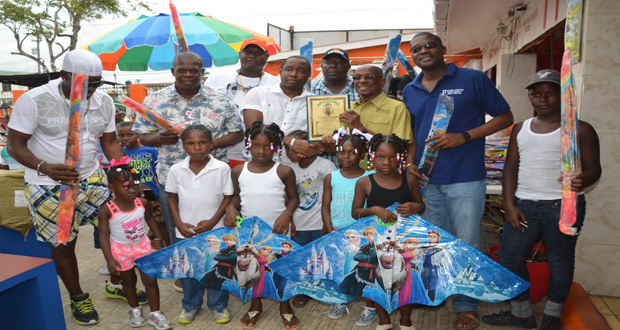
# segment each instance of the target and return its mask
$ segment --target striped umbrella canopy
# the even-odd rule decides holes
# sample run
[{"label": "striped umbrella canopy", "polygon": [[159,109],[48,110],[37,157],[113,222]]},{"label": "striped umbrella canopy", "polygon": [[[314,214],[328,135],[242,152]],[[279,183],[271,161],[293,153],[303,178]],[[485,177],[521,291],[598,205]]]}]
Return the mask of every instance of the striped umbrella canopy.
[{"label": "striped umbrella canopy", "polygon": [[[117,68],[122,71],[166,70],[172,68],[172,62],[178,48],[178,42],[170,14],[162,14],[152,16],[142,16],[123,25],[78,48],[90,50],[99,56],[102,61],[104,70],[113,71]],[[272,38],[238,26],[196,13],[187,13],[179,15],[189,50],[200,55],[203,59],[204,67],[219,66],[234,64],[238,61],[238,55],[242,42],[246,39],[256,37],[264,40],[268,46],[270,56],[280,51],[281,47]]]}]

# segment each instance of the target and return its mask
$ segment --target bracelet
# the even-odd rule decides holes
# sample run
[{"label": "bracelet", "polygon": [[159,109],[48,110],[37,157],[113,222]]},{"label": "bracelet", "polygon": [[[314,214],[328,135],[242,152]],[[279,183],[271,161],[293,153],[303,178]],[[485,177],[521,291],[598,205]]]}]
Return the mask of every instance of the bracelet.
[{"label": "bracelet", "polygon": [[296,139],[294,138],[293,137],[289,145],[289,149],[292,150],[293,150],[293,146]]},{"label": "bracelet", "polygon": [[45,163],[45,161],[40,161],[42,162],[38,163],[37,168],[37,175],[39,176],[43,176],[46,174],[41,174],[40,170],[41,166],[41,165]]},{"label": "bracelet", "polygon": [[163,238],[155,238],[152,240],[159,240],[163,241]]}]

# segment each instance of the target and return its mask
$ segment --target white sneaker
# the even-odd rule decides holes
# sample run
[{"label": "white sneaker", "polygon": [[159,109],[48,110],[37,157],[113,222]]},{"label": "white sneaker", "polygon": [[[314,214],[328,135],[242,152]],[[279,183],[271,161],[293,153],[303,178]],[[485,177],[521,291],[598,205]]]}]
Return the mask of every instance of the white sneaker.
[{"label": "white sneaker", "polygon": [[131,308],[129,311],[130,318],[129,323],[131,327],[141,327],[145,325],[146,321],[143,316],[143,311],[141,306],[140,306],[136,308]]},{"label": "white sneaker", "polygon": [[167,320],[165,316],[161,311],[156,311],[158,312],[151,313],[149,317],[148,323],[153,326],[158,330],[172,329],[172,325],[171,321]]}]

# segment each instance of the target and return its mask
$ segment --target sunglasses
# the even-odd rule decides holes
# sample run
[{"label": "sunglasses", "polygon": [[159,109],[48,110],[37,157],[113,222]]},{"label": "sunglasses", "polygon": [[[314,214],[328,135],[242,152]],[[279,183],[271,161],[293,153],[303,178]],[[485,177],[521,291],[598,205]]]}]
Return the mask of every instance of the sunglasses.
[{"label": "sunglasses", "polygon": [[414,54],[419,53],[422,49],[423,47],[427,49],[432,49],[438,46],[439,45],[435,42],[428,42],[422,45],[418,45],[411,47],[411,53]]},{"label": "sunglasses", "polygon": [[364,79],[369,80],[373,80],[377,77],[374,75],[367,75],[363,76],[354,76],[351,78],[355,81],[361,80]]},{"label": "sunglasses", "polygon": [[[92,88],[96,89],[102,85],[103,83],[103,79],[99,79],[101,80],[93,81],[88,81],[88,88],[92,87]],[[69,74],[70,79],[73,79],[72,74]]]}]

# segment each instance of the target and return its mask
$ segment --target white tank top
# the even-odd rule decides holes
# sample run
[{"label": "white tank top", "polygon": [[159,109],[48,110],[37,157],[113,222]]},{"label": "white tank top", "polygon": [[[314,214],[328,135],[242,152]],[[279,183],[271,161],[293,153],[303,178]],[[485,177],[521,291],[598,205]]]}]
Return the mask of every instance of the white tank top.
[{"label": "white tank top", "polygon": [[113,201],[108,202],[107,204],[113,216],[109,219],[110,239],[117,243],[126,245],[139,243],[146,237],[145,220],[145,210],[140,200],[136,197],[134,204],[135,206],[133,210],[127,212],[121,211]]},{"label": "white tank top", "polygon": [[286,166],[275,163],[271,169],[263,173],[254,173],[249,171],[247,161],[243,166],[243,170],[239,176],[238,181],[240,190],[241,210],[241,216],[245,219],[253,216],[257,216],[270,225],[273,226],[277,218],[283,213],[286,208],[285,199],[285,186],[277,173],[278,166]]},{"label": "white tank top", "polygon": [[562,198],[562,184],[558,179],[561,175],[561,149],[560,128],[548,133],[541,134],[532,132],[530,124],[533,118],[525,120],[520,131],[517,135],[517,143],[519,155],[519,161],[518,184],[515,196],[521,199],[534,200],[554,200]]}]

